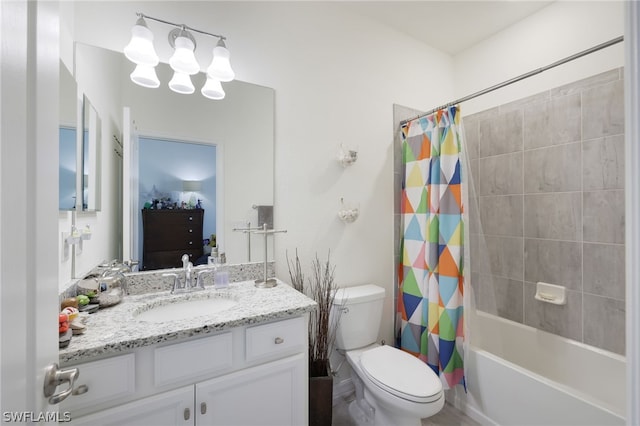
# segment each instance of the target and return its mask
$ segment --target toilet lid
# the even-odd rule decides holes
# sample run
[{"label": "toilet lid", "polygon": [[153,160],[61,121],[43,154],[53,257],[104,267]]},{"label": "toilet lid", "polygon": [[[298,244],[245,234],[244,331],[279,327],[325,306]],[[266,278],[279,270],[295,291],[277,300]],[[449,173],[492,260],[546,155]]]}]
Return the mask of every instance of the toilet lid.
[{"label": "toilet lid", "polygon": [[426,403],[434,401],[441,397],[442,389],[441,379],[423,362],[417,358],[405,352],[387,345],[383,345],[363,352],[360,359],[360,363],[365,374],[374,384],[392,394],[404,399],[416,402]]}]

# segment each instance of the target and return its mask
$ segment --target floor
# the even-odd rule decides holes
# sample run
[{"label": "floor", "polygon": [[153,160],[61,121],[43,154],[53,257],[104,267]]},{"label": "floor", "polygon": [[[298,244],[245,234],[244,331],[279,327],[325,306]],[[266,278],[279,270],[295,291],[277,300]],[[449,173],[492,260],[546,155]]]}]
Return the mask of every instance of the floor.
[{"label": "floor", "polygon": [[[422,421],[422,426],[480,426],[480,424],[464,414],[451,405],[446,403],[443,409],[436,415]],[[351,418],[348,412],[348,403],[354,399],[355,395],[351,394],[343,398],[340,402],[333,406],[333,415],[332,426],[356,426],[356,424]]]}]

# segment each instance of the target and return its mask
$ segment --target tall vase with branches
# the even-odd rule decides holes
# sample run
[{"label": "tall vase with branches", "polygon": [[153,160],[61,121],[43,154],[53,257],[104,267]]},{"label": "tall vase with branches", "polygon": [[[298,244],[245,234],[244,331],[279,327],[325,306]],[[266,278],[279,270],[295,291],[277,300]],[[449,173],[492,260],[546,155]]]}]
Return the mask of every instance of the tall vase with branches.
[{"label": "tall vase with branches", "polygon": [[301,264],[296,250],[295,260],[290,261],[287,254],[287,260],[291,282],[294,288],[316,301],[317,305],[316,310],[310,313],[309,324],[309,426],[322,426],[331,424],[332,416],[332,393],[333,381],[330,366],[330,352],[334,342],[339,321],[339,312],[331,312],[334,299],[337,288],[334,273],[336,268],[331,265],[329,252],[326,262],[321,262],[317,255],[312,262],[311,276],[306,283]]},{"label": "tall vase with branches", "polygon": [[309,323],[309,373],[311,377],[327,375],[330,370],[329,365],[330,352],[335,340],[339,317],[335,312],[333,316],[331,312],[337,286],[335,282],[335,266],[331,266],[330,251],[325,262],[318,258],[317,254],[312,262],[311,275],[306,282],[300,261],[296,250],[295,260],[291,261],[287,258],[291,282],[294,288],[310,297],[318,304],[317,309],[310,314]]}]

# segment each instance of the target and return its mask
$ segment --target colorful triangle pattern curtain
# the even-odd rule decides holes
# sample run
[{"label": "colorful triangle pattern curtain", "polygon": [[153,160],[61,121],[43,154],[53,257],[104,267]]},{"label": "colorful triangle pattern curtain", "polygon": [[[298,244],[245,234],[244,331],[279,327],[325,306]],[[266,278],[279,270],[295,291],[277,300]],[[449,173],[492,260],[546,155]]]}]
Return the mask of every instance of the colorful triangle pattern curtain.
[{"label": "colorful triangle pattern curtain", "polygon": [[398,318],[400,322],[398,341],[400,348],[424,360],[441,379],[446,390],[458,384],[465,384],[463,360],[464,324],[463,296],[464,292],[463,260],[464,230],[461,178],[461,140],[459,108],[454,106],[439,111],[429,116],[408,122],[402,127],[404,175],[401,212],[403,220],[404,236],[401,244],[402,262],[399,268]]}]

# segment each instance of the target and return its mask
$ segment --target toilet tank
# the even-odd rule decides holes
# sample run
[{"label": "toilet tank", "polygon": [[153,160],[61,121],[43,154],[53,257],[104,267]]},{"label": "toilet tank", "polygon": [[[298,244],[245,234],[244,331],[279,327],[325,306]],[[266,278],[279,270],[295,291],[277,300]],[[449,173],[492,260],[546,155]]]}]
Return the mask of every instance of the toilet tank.
[{"label": "toilet tank", "polygon": [[335,295],[332,311],[332,316],[340,312],[339,323],[336,335],[336,345],[337,349],[349,350],[367,346],[376,342],[381,321],[385,294],[384,288],[369,284],[338,289]]}]

